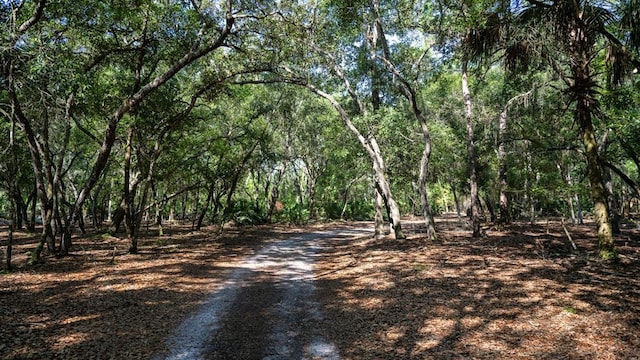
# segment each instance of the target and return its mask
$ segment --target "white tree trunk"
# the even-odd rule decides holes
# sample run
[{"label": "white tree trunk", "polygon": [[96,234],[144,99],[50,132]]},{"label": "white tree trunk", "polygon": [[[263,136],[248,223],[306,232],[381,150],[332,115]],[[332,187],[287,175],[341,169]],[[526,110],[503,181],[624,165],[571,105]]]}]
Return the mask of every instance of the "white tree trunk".
[{"label": "white tree trunk", "polygon": [[478,189],[474,140],[471,93],[468,86],[467,65],[467,61],[463,61],[462,68],[462,90],[465,109],[465,115],[467,131],[467,142],[470,177],[470,183],[471,219],[472,223],[473,237],[481,237],[478,204]]}]

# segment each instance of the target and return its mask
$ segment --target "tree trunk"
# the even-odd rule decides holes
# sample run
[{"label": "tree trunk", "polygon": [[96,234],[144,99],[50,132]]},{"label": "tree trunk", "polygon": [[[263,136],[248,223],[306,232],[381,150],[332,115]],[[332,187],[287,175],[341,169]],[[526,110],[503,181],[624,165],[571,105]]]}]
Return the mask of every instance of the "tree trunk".
[{"label": "tree trunk", "polygon": [[[567,186],[572,187],[571,174],[571,168],[572,167],[568,166],[565,172],[561,164],[561,160],[559,160],[556,165],[560,175],[562,179],[563,179]],[[576,225],[576,214],[572,194],[568,193],[566,197],[567,204],[569,208],[569,214],[571,219],[572,225]]]},{"label": "tree trunk", "polygon": [[209,188],[208,192],[207,197],[198,217],[194,230],[199,231],[201,228],[203,224],[204,219],[209,208],[214,194],[214,187],[213,185]]},{"label": "tree trunk", "polygon": [[508,116],[506,105],[500,115],[499,122],[499,131],[498,136],[499,140],[498,151],[499,173],[498,179],[500,188],[499,201],[499,215],[500,213],[499,223],[506,224],[510,222],[509,209],[509,203],[507,195],[507,173],[505,139],[507,132],[507,124]]},{"label": "tree trunk", "polygon": [[490,217],[492,223],[493,223],[497,222],[497,218],[495,212],[493,200],[492,200],[490,195],[489,194],[485,194],[484,198],[486,206],[487,211],[488,210]]},{"label": "tree trunk", "polygon": [[124,199],[125,198],[123,198],[120,203],[120,204],[116,209],[113,214],[112,217],[111,225],[109,229],[109,233],[113,236],[114,236],[120,231],[120,227],[125,217],[125,211],[126,203]]},{"label": "tree trunk", "polygon": [[[18,186],[17,181],[17,177],[12,177],[9,179],[9,193],[14,194],[13,199],[10,199],[9,208],[9,217],[7,241],[5,262],[6,266],[6,271],[12,271],[13,234],[15,224],[17,201],[15,195]],[[12,119],[10,128],[9,145],[11,153],[11,159],[9,163],[9,170],[14,173],[16,172],[17,164],[17,156],[14,137],[15,133],[15,121]],[[19,200],[22,200],[21,195]]]},{"label": "tree trunk", "polygon": [[425,140],[425,148],[423,152],[420,164],[418,187],[421,203],[422,214],[425,221],[427,239],[431,241],[437,240],[437,236],[435,227],[435,223],[428,199],[427,187],[426,186],[428,165],[430,154],[430,140]]},{"label": "tree trunk", "polygon": [[318,215],[316,205],[316,188],[320,170],[317,170],[310,165],[305,162],[305,168],[307,169],[307,173],[306,188],[308,200],[307,208],[309,212],[309,218],[312,220],[317,219]]},{"label": "tree trunk", "polygon": [[457,216],[458,220],[458,222],[461,222],[462,218],[461,209],[460,203],[458,198],[456,188],[452,180],[451,182],[451,188],[452,194],[454,198],[454,203]]},{"label": "tree trunk", "polygon": [[13,241],[14,223],[10,220],[8,226],[8,233],[6,251],[5,263],[6,267],[6,271],[12,271],[12,261]]},{"label": "tree trunk", "polygon": [[[16,184],[12,185],[13,189],[9,189],[9,193],[13,193],[10,199],[14,207],[15,219],[15,229],[22,229],[27,218],[26,212],[27,204],[25,203],[19,188]],[[16,182],[16,178],[9,181],[12,182]],[[11,161],[18,162],[15,159]]]},{"label": "tree trunk", "polygon": [[[390,230],[395,229],[391,211],[391,206],[385,194],[384,185],[380,183],[386,180],[384,162],[380,154],[376,139],[372,135],[369,139],[369,144],[375,154],[373,160],[373,164],[376,192],[375,233],[377,237],[381,237],[387,233],[384,227],[384,218],[382,215],[382,205],[385,208],[390,225]],[[369,28],[367,35],[370,55],[371,67],[371,98],[373,113],[378,113],[381,103],[380,92],[380,77],[377,65],[375,61],[380,34],[375,24]],[[378,3],[372,2],[374,9]],[[361,110],[364,114],[364,109]]]},{"label": "tree trunk", "polygon": [[152,183],[154,200],[155,215],[155,219],[154,224],[160,226],[162,225],[163,216],[162,215],[162,208],[160,204],[161,203],[158,199],[158,194],[156,186]]},{"label": "tree trunk", "polygon": [[113,207],[111,196],[110,194],[109,197],[107,205],[107,222],[112,222],[112,205]]},{"label": "tree trunk", "polygon": [[607,205],[607,194],[603,184],[601,169],[594,132],[591,122],[591,114],[587,106],[584,104],[578,108],[577,119],[580,126],[581,138],[584,145],[587,159],[587,171],[591,189],[591,194],[594,205],[594,216],[597,228],[598,244],[599,254],[602,259],[613,259],[617,257],[614,244],[612,228],[609,216],[609,211]]},{"label": "tree trunk", "polygon": [[[343,191],[342,202],[343,204],[340,216],[340,219],[344,220],[350,198],[350,194],[351,188],[359,179],[359,177],[356,177],[349,182]],[[380,219],[382,219],[382,205],[380,206]],[[374,185],[374,196],[377,196],[377,191]],[[384,227],[383,220],[380,220],[382,225],[380,225],[383,230]],[[378,208],[376,204],[376,211],[378,211]],[[382,203],[382,199],[380,197],[381,205]],[[378,201],[377,197],[375,201]],[[378,216],[377,212],[375,216]],[[382,234],[384,230],[380,233]],[[377,221],[376,224],[377,226]]]},{"label": "tree trunk", "polygon": [[[619,234],[620,230],[619,223],[620,219],[620,215],[618,211],[618,201],[617,201],[613,186],[613,181],[611,175],[611,169],[601,165],[603,184],[607,193],[607,202],[613,234]],[[610,130],[606,130],[601,140],[598,150],[599,154],[606,152],[610,142],[609,137]]]},{"label": "tree trunk", "polygon": [[[529,199],[530,199],[530,204],[529,202],[530,208],[530,224],[533,225],[536,223],[536,197],[532,196],[534,195],[532,194]],[[534,185],[536,188],[539,183],[540,177],[540,173],[536,169],[534,181]]]},{"label": "tree trunk", "polygon": [[376,185],[384,201],[385,206],[387,210],[390,226],[394,233],[395,239],[405,239],[406,237],[403,232],[401,222],[400,209],[392,194],[390,186],[386,175],[386,171],[383,158],[375,138],[372,137],[368,140],[370,145],[373,150],[374,156],[374,162],[373,166],[374,170]]},{"label": "tree trunk", "polygon": [[[221,201],[222,197],[224,194],[223,192],[219,192],[214,196],[213,201],[213,207],[211,216],[210,220],[211,224],[216,224],[217,222],[220,226],[224,220],[223,216],[219,218],[218,216],[221,206]],[[219,227],[222,228],[222,226]]]},{"label": "tree trunk", "polygon": [[[373,164],[376,186],[379,186],[385,203],[389,209],[390,218],[396,239],[401,239],[406,238],[402,230],[399,208],[393,197],[385,172],[384,163],[380,150],[374,137],[372,136],[365,138],[360,131],[356,128],[347,112],[333,96],[317,88],[313,84],[307,83],[302,83],[312,92],[328,100],[331,104],[338,112],[344,124],[347,128],[358,140],[368,154]],[[350,87],[346,80],[345,83],[351,96],[358,104],[360,111],[363,115],[367,114],[363,104],[359,101],[359,97],[355,94],[354,90]]]},{"label": "tree trunk", "polygon": [[612,260],[617,258],[607,203],[607,192],[604,186],[601,163],[598,151],[598,146],[592,121],[592,114],[596,111],[598,104],[593,95],[595,93],[590,66],[592,60],[589,34],[582,22],[574,21],[570,25],[570,57],[572,61],[572,73],[574,81],[572,92],[576,100],[575,121],[579,127],[580,137],[584,146],[587,163],[587,174],[590,183],[591,195],[594,205],[594,215],[597,231],[599,256],[605,260]]},{"label": "tree trunk", "polygon": [[172,204],[171,202],[168,218],[168,222],[171,223],[175,221],[175,215],[177,203],[177,199],[173,199]]},{"label": "tree trunk", "polygon": [[380,58],[387,68],[399,81],[399,88],[401,92],[409,102],[413,114],[419,124],[423,138],[424,146],[420,163],[418,184],[418,188],[421,200],[421,204],[422,214],[424,218],[427,232],[427,238],[432,241],[437,240],[434,218],[429,204],[427,186],[427,176],[429,161],[431,153],[431,143],[430,134],[424,114],[423,110],[419,106],[415,88],[411,84],[401,73],[399,69],[392,63],[391,56],[379,12],[379,2],[377,0],[370,2],[375,15],[374,27],[374,38],[379,38],[382,44],[383,53],[383,57],[378,57],[374,51],[371,58]]},{"label": "tree trunk", "polygon": [[387,232],[385,228],[383,212],[384,202],[383,198],[380,192],[376,186],[374,190],[375,194],[375,201],[374,230],[375,228],[374,236],[377,238],[381,238],[385,236]]},{"label": "tree trunk", "polygon": [[[273,217],[276,211],[276,206],[279,199],[279,190],[280,184],[284,176],[285,170],[285,166],[281,166],[272,184],[269,199],[269,205],[267,215],[267,220],[269,223],[273,223]],[[225,214],[229,207],[229,203],[227,203],[227,207],[225,210]],[[227,198],[230,199],[230,194]]]},{"label": "tree trunk", "polygon": [[129,127],[127,134],[127,138],[125,147],[124,162],[124,175],[123,188],[124,210],[124,222],[128,240],[130,244],[129,253],[133,254],[137,253],[137,243],[135,231],[134,210],[133,202],[134,198],[131,180],[131,166],[132,146],[133,128]]},{"label": "tree trunk", "polygon": [[614,191],[613,182],[611,175],[611,171],[606,168],[602,168],[603,174],[604,185],[607,192],[607,198],[608,208],[610,211],[610,218],[612,229],[613,234],[620,234],[620,215],[618,211],[618,200]]},{"label": "tree trunk", "polygon": [[32,263],[39,261],[45,244],[47,245],[49,252],[55,253],[55,242],[53,232],[51,225],[53,212],[52,185],[45,182],[45,167],[43,158],[40,150],[41,146],[38,141],[38,137],[31,126],[31,122],[22,111],[21,104],[18,98],[12,78],[11,72],[9,72],[7,88],[10,102],[18,124],[25,133],[31,157],[38,198],[40,203],[43,228],[41,240],[32,255],[30,261]]},{"label": "tree trunk", "polygon": [[30,207],[31,209],[29,215],[29,219],[27,227],[28,231],[33,232],[35,232],[36,227],[37,201],[37,187],[34,181],[34,185],[33,190],[29,198]]},{"label": "tree trunk", "polygon": [[471,96],[468,85],[468,77],[467,72],[468,62],[463,59],[462,68],[462,90],[465,109],[465,114],[467,133],[467,139],[468,159],[470,175],[470,191],[472,231],[472,237],[481,237],[478,203],[478,199],[477,166],[475,154],[474,137]]}]

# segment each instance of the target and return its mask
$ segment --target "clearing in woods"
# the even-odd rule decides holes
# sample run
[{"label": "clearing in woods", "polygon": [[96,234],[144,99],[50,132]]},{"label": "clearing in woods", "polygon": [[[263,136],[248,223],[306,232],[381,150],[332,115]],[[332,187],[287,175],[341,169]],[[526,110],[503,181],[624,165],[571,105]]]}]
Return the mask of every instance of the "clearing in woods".
[{"label": "clearing in woods", "polygon": [[14,259],[17,271],[0,275],[0,357],[8,359],[40,358],[189,359],[250,359],[316,358],[321,359],[449,358],[520,359],[634,359],[640,348],[640,229],[628,222],[616,239],[621,261],[611,264],[595,261],[595,236],[592,225],[566,227],[578,249],[574,250],[559,219],[542,220],[538,224],[516,223],[502,228],[488,227],[484,238],[474,239],[455,217],[438,218],[439,241],[430,244],[421,237],[419,222],[409,222],[407,240],[372,239],[368,223],[326,224],[301,227],[270,226],[234,227],[217,236],[214,228],[192,233],[187,227],[173,226],[160,237],[151,229],[141,240],[140,255],[126,254],[127,241],[101,234],[75,239],[73,256],[47,259],[45,263],[30,267],[23,266],[35,237],[18,233]]}]

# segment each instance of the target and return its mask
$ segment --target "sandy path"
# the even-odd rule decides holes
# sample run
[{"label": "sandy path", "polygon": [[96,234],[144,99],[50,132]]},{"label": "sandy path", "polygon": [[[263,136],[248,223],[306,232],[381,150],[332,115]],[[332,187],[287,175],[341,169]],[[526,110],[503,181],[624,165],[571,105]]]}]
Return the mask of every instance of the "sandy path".
[{"label": "sandy path", "polygon": [[224,285],[211,294],[199,310],[183,321],[169,340],[170,351],[166,359],[174,360],[185,359],[340,359],[339,350],[325,338],[321,324],[323,317],[322,307],[314,298],[314,261],[323,255],[323,250],[330,246],[333,238],[363,234],[364,229],[337,230],[307,233],[281,240],[264,247],[254,255],[246,259],[232,271]]}]

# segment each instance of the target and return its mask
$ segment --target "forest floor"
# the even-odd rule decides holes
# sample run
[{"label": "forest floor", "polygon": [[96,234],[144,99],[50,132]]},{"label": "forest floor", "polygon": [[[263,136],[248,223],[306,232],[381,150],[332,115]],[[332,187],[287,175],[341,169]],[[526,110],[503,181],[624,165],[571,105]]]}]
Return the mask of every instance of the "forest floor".
[{"label": "forest floor", "polygon": [[[302,356],[311,358],[376,359],[640,359],[640,226],[629,221],[615,241],[621,260],[616,263],[602,263],[595,258],[595,235],[593,225],[565,226],[578,248],[574,251],[559,219],[542,219],[535,225],[520,221],[504,227],[485,226],[486,236],[475,240],[456,217],[446,216],[437,219],[438,241],[425,242],[418,222],[407,222],[408,240],[374,239],[363,227],[372,228],[371,223],[335,223],[297,227],[281,226],[229,227],[220,235],[212,227],[195,233],[184,226],[166,226],[162,237],[151,227],[140,240],[140,254],[127,254],[127,241],[101,233],[75,238],[71,257],[47,257],[42,264],[26,266],[27,253],[34,248],[35,236],[18,232],[14,252],[15,271],[0,274],[0,359],[151,359],[169,356],[182,326],[208,304],[225,302],[220,298],[210,296],[255,273],[245,266],[273,256],[275,250],[300,245],[299,251],[279,251],[277,257],[290,252],[300,274],[258,275],[256,281],[269,276],[280,276],[247,289],[235,297],[252,296],[240,306],[219,308],[233,314],[220,329],[233,328],[256,335],[239,340],[221,335],[223,343],[243,341],[238,347],[260,349],[268,335],[258,336],[266,324],[246,322],[265,320],[260,298],[273,302],[274,290],[265,284],[304,280],[293,294],[280,289],[276,305],[298,307],[302,304],[285,300],[290,294],[314,308],[313,324],[302,324],[336,351]],[[305,252],[316,233],[324,244],[310,253]],[[237,358],[287,358],[266,356],[263,350],[262,356],[236,354]],[[7,232],[0,232],[0,245],[4,251]],[[301,256],[311,259],[313,267],[298,262]],[[285,328],[282,333],[291,335],[287,324],[274,324]],[[228,324],[237,316],[240,324]],[[295,321],[296,311],[287,316]],[[217,358],[233,358],[232,353]]]}]

